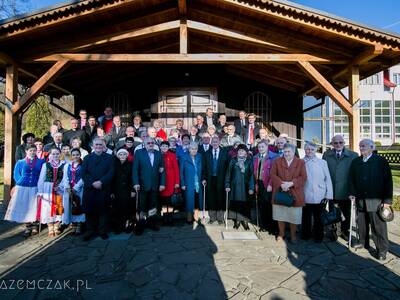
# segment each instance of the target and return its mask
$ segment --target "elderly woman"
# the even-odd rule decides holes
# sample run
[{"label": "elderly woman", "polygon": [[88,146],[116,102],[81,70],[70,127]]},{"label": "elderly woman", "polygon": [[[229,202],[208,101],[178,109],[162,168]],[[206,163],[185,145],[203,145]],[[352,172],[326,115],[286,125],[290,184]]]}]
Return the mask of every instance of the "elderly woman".
[{"label": "elderly woman", "polygon": [[230,161],[226,174],[225,181],[226,192],[230,192],[229,197],[230,202],[229,213],[229,218],[234,219],[234,228],[238,229],[241,224],[245,230],[249,230],[248,222],[250,217],[250,210],[251,206],[249,202],[249,195],[254,195],[255,186],[253,170],[253,162],[251,158],[248,158],[246,145],[240,144],[237,148],[237,156]]},{"label": "elderly woman", "polygon": [[[278,221],[279,233],[276,241],[282,241],[284,238],[286,222],[290,224],[291,243],[297,243],[296,233],[297,225],[301,224],[302,214],[302,206],[304,206],[304,187],[307,177],[304,161],[296,157],[295,156],[296,147],[294,145],[286,143],[283,148],[283,157],[276,158],[271,169],[271,176],[273,192],[272,198],[273,210],[273,219]],[[290,206],[281,205],[276,203],[276,197],[278,192],[284,192],[288,193],[294,197],[294,203]]]},{"label": "elderly woman", "polygon": [[304,148],[306,156],[304,158],[307,175],[307,180],[304,187],[305,199],[305,206],[303,207],[302,224],[302,239],[307,240],[313,236],[315,242],[320,243],[323,239],[323,227],[320,218],[322,208],[320,204],[321,200],[325,199],[332,200],[333,198],[333,191],[331,179],[327,163],[326,161],[316,157],[317,146],[312,143],[306,143]]},{"label": "elderly woman", "polygon": [[186,202],[187,222],[189,225],[194,218],[194,222],[199,222],[199,209],[203,208],[202,198],[203,200],[203,192],[202,183],[205,184],[203,168],[203,163],[201,154],[198,153],[198,143],[191,143],[189,147],[188,153],[181,158],[180,163],[180,181],[181,187],[184,192]]},{"label": "elderly woman", "polygon": [[156,134],[156,138],[163,141],[167,141],[167,135],[163,128],[163,123],[161,119],[155,119],[153,123],[153,127],[155,128],[157,133]]}]

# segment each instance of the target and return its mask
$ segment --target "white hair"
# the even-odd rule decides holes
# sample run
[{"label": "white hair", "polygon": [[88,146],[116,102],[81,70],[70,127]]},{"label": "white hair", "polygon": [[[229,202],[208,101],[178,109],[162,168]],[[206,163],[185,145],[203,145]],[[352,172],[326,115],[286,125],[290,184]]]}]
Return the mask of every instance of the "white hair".
[{"label": "white hair", "polygon": [[359,143],[359,145],[364,144],[365,144],[371,147],[372,150],[375,150],[375,144],[373,140],[369,139],[362,139]]}]

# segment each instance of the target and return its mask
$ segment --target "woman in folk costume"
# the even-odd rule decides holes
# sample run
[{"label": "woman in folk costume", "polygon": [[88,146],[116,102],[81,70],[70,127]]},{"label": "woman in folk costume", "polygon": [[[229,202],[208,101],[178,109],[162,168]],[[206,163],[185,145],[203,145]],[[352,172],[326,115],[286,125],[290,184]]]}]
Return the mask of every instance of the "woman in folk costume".
[{"label": "woman in folk costume", "polygon": [[79,235],[81,232],[81,225],[85,220],[85,216],[82,209],[83,183],[81,176],[81,166],[82,162],[81,157],[81,151],[77,148],[71,149],[71,156],[72,160],[65,164],[63,172],[63,178],[61,184],[62,189],[64,190],[63,197],[63,203],[64,211],[62,219],[62,223],[67,225],[72,223],[72,229],[74,234]]},{"label": "woman in folk costume", "polygon": [[16,187],[7,209],[5,216],[5,220],[14,221],[20,223],[27,223],[24,235],[28,237],[32,234],[37,234],[38,230],[37,225],[32,222],[36,222],[37,210],[37,187],[40,173],[44,160],[38,159],[36,155],[36,147],[33,145],[29,145],[26,149],[26,158],[18,161],[15,166],[13,176],[16,183]]},{"label": "woman in folk costume", "polygon": [[36,138],[34,144],[36,147],[36,155],[38,159],[47,160],[49,152],[44,151],[44,144],[42,139],[38,138]]},{"label": "woman in folk costume", "polygon": [[54,236],[60,234],[60,222],[62,218],[63,210],[64,210],[62,197],[63,191],[61,184],[63,176],[64,163],[60,159],[60,150],[57,148],[51,148],[49,156],[49,161],[43,165],[41,171],[38,183],[38,195],[39,199],[38,208],[38,217],[42,224],[48,224],[48,236]]},{"label": "woman in folk costume", "polygon": [[234,228],[238,229],[241,224],[245,230],[249,230],[248,222],[250,218],[251,210],[250,212],[251,206],[249,202],[249,195],[253,195],[254,193],[255,186],[253,170],[253,163],[251,158],[248,158],[247,153],[248,150],[245,144],[240,144],[237,148],[237,156],[230,161],[225,178],[225,191],[230,192],[229,197],[229,218],[234,219]]}]

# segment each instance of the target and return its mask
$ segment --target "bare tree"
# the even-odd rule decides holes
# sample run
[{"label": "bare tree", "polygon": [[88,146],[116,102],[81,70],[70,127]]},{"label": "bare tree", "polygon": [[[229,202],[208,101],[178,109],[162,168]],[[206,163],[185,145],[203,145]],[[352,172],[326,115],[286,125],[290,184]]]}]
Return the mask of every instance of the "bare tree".
[{"label": "bare tree", "polygon": [[31,8],[31,0],[0,0],[0,19],[8,18],[29,11]]}]

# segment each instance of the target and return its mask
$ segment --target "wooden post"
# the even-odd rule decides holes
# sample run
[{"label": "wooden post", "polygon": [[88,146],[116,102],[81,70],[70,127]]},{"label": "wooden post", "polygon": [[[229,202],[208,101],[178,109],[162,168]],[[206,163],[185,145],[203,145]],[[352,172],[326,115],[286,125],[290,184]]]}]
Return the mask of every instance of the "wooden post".
[{"label": "wooden post", "polygon": [[[10,193],[12,185],[13,171],[13,167],[15,163],[15,158],[16,146],[18,142],[16,139],[17,137],[17,114],[13,114],[12,110],[6,104],[5,111],[5,137],[4,160],[4,203],[7,205],[10,199]],[[11,101],[14,105],[18,100],[18,69],[16,65],[12,65],[7,67],[6,72],[6,89],[5,93],[6,97],[6,101]]]},{"label": "wooden post", "polygon": [[187,54],[188,52],[188,36],[187,21],[184,19],[183,18],[180,22],[180,54]]},{"label": "wooden post", "polygon": [[358,101],[360,100],[359,95],[359,67],[351,67],[350,71],[349,84],[349,100],[352,107],[352,115],[349,114],[349,136],[350,148],[354,151],[359,152],[360,130],[360,114],[359,105]]}]

